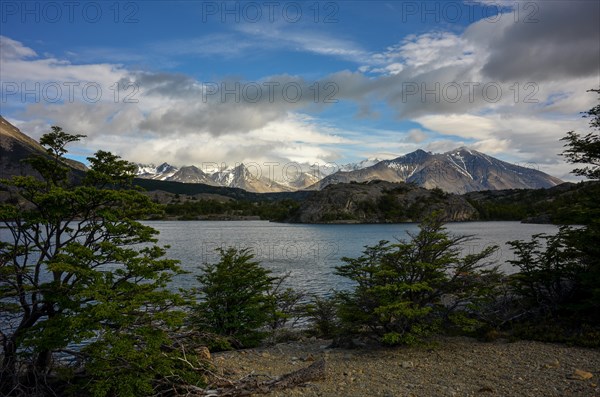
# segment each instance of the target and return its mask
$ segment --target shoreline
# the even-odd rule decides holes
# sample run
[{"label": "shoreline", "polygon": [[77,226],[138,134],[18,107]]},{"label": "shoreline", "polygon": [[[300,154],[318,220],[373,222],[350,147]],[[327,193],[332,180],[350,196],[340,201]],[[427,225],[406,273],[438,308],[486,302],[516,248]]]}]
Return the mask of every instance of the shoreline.
[{"label": "shoreline", "polygon": [[[276,220],[261,219],[257,216],[222,216],[224,217],[216,216],[214,217],[208,216],[206,217],[200,217],[196,219],[179,219],[176,217],[169,217],[153,219],[143,219],[140,221],[172,221],[183,222],[206,221],[213,222],[226,221],[238,221],[253,222],[260,221],[272,223],[296,225],[391,225],[418,224],[418,221],[394,222],[367,222],[349,221],[327,222],[315,222],[311,223],[291,222],[276,221]],[[526,222],[523,220],[466,220],[464,221],[453,221],[445,222],[445,224],[451,224],[455,223],[459,224],[476,223],[513,222],[523,224],[548,225],[561,226],[583,226],[579,224],[552,223],[540,222]]]},{"label": "shoreline", "polygon": [[[212,358],[218,369],[229,378],[241,378],[249,374],[274,377],[306,367],[315,361],[324,358],[326,362],[326,376],[324,380],[310,382],[305,386],[268,393],[272,397],[294,396],[315,397],[356,397],[375,396],[398,397],[403,396],[426,397],[453,396],[549,397],[554,396],[591,397],[600,396],[600,350],[530,341],[508,342],[504,340],[484,342],[464,337],[437,337],[433,347],[408,347],[386,348],[378,346],[367,346],[356,349],[327,349],[331,341],[314,338],[251,349],[214,353]],[[591,378],[583,379],[576,374],[591,374]]]}]

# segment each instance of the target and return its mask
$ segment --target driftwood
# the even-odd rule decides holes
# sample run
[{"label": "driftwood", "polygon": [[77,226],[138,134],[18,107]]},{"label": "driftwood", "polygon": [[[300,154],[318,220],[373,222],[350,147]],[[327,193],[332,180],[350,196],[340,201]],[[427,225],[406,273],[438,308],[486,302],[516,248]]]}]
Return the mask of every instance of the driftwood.
[{"label": "driftwood", "polygon": [[307,367],[282,375],[275,379],[265,380],[259,380],[257,376],[251,375],[234,382],[230,382],[225,386],[210,390],[204,389],[188,390],[190,396],[201,397],[235,397],[250,396],[256,394],[265,394],[274,391],[298,386],[311,381],[322,379],[325,377],[326,369],[326,363],[322,358]]}]

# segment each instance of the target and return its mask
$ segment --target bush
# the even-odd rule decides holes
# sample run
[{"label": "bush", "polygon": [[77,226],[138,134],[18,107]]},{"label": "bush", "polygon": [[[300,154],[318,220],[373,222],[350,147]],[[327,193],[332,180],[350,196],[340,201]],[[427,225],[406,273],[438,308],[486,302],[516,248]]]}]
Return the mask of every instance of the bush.
[{"label": "bush", "polygon": [[554,236],[544,235],[534,235],[530,242],[518,241],[511,241],[507,243],[513,250],[517,259],[507,261],[519,268],[519,272],[512,277],[514,291],[524,299],[524,303],[531,309],[542,315],[557,315],[562,308],[571,301],[577,288],[576,278],[578,265],[574,249],[567,244],[565,230],[563,229]]},{"label": "bush", "polygon": [[273,342],[284,339],[289,338],[293,336],[291,330],[303,316],[303,312],[301,302],[305,297],[305,293],[285,286],[286,281],[291,274],[287,273],[282,276],[274,278],[271,287],[267,293],[272,302],[268,316],[267,324],[270,331]]},{"label": "bush", "polygon": [[315,295],[308,304],[304,308],[306,319],[307,317],[309,328],[309,332],[315,336],[325,338],[333,338],[337,336],[340,330],[340,324],[337,312],[337,301],[335,297],[321,297]]},{"label": "bush", "polygon": [[248,347],[258,345],[265,336],[264,328],[271,319],[269,314],[276,310],[275,301],[267,294],[271,289],[276,278],[271,276],[271,272],[261,267],[259,263],[253,260],[254,255],[250,254],[248,249],[238,250],[234,248],[223,249],[219,248],[220,260],[217,264],[204,264],[202,268],[203,274],[197,277],[201,285],[199,289],[201,301],[196,305],[195,310],[194,320],[197,325],[217,334],[227,337],[233,347]]},{"label": "bush", "polygon": [[536,321],[543,318],[568,319],[575,326],[582,324],[600,324],[600,287],[599,257],[597,242],[600,235],[594,225],[578,229],[563,227],[555,236],[535,235],[530,242],[514,241],[508,242],[515,254],[516,259],[509,262],[518,267],[520,271],[512,277],[514,292],[523,300],[528,316],[523,320]]},{"label": "bush", "polygon": [[454,320],[469,328],[476,327],[477,321],[470,314],[492,289],[498,278],[497,268],[483,269],[490,263],[482,262],[494,252],[497,247],[489,247],[478,253],[461,257],[458,245],[471,239],[467,236],[450,236],[442,226],[440,215],[436,213],[424,220],[417,235],[411,235],[412,241],[393,244],[383,240],[376,246],[367,247],[360,258],[341,258],[346,264],[336,268],[338,274],[351,279],[357,284],[353,291],[338,293],[340,319],[346,333],[367,335],[389,345],[415,344],[431,333],[439,331],[444,322]]}]

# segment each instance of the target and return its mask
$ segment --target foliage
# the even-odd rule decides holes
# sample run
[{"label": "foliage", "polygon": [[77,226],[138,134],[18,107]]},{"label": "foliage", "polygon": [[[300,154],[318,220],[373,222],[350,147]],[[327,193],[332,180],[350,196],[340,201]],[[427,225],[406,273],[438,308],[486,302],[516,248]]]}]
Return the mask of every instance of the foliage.
[{"label": "foliage", "polygon": [[539,317],[532,321],[523,321],[513,325],[512,334],[515,338],[534,340],[550,343],[564,343],[577,346],[593,348],[600,348],[600,328],[585,323],[575,326],[570,319],[558,319],[555,317]]},{"label": "foliage", "polygon": [[509,242],[515,253],[516,259],[510,262],[519,268],[520,272],[513,277],[515,292],[525,299],[525,303],[530,312],[529,319],[535,321],[539,318],[570,318],[574,327],[583,324],[600,324],[600,249],[597,244],[600,239],[600,227],[597,219],[591,219],[588,225],[578,228],[563,227],[555,236],[535,235],[530,242],[518,241]]},{"label": "foliage", "polygon": [[581,182],[576,184],[569,185],[565,184],[550,189],[516,190],[477,192],[467,193],[465,197],[479,212],[481,220],[504,221],[516,220],[518,221],[542,216],[553,223],[560,224],[585,224],[589,218],[587,212],[591,204],[600,193],[600,183],[590,182]]},{"label": "foliage", "polygon": [[308,304],[304,306],[305,315],[307,319],[309,327],[309,331],[317,337],[328,338],[333,338],[337,336],[339,331],[341,328],[337,312],[337,307],[338,303],[335,296],[327,297],[322,297],[314,295]]},{"label": "foliage", "polygon": [[[14,199],[0,205],[0,220],[12,237],[0,243],[0,334],[3,360],[0,375],[1,394],[30,395],[47,391],[53,387],[48,376],[54,370],[53,361],[59,352],[64,359],[71,357],[83,367],[85,382],[80,386],[89,393],[99,396],[112,394],[137,395],[137,390],[148,391],[156,387],[157,380],[182,377],[200,383],[201,377],[195,372],[179,365],[176,351],[166,353],[158,347],[169,344],[169,331],[182,323],[182,313],[174,308],[182,303],[179,296],[166,290],[166,286],[172,276],[181,272],[175,261],[164,258],[164,249],[156,245],[156,231],[135,220],[161,211],[144,195],[131,187],[134,166],[109,153],[100,151],[89,159],[91,168],[83,177],[73,177],[65,163],[66,144],[80,139],[82,135],[71,135],[54,126],[51,132],[42,137],[41,142],[48,150],[48,154],[35,156],[28,160],[41,175],[41,179],[20,176],[0,182]],[[62,371],[65,381],[71,381],[76,372]],[[80,344],[86,346],[78,350],[71,347]]]},{"label": "foliage", "polygon": [[487,247],[482,252],[461,256],[458,245],[471,239],[467,236],[450,236],[443,227],[439,214],[432,214],[421,223],[419,234],[411,235],[411,241],[392,244],[383,240],[377,245],[366,248],[360,258],[342,258],[346,264],[336,268],[338,274],[353,280],[357,284],[351,292],[338,292],[340,318],[348,333],[364,333],[390,345],[418,343],[424,337],[439,330],[444,321],[459,320],[466,326],[466,319],[472,320],[469,312],[492,290],[498,274],[495,268],[484,269],[490,263],[482,262],[495,251],[497,247]]},{"label": "foliage", "polygon": [[267,295],[271,299],[273,304],[269,306],[270,311],[268,313],[269,317],[267,325],[271,333],[273,341],[277,341],[279,334],[287,328],[295,326],[302,317],[304,313],[301,303],[305,297],[305,293],[289,287],[285,287],[286,282],[290,276],[290,273],[287,273],[282,276],[276,277],[273,281]]},{"label": "foliage", "polygon": [[[566,149],[562,154],[570,163],[579,164],[589,164],[590,166],[573,170],[574,174],[586,177],[592,179],[600,179],[600,101],[596,106],[584,113],[584,117],[590,117],[590,126],[593,131],[583,136],[573,131],[569,131],[566,137],[560,139],[567,142],[565,145]],[[600,100],[600,89],[592,89],[588,91],[598,94]]]},{"label": "foliage", "polygon": [[200,301],[195,308],[195,324],[219,335],[227,337],[230,343],[236,347],[245,347],[256,346],[266,335],[262,329],[271,321],[270,313],[277,310],[274,300],[269,294],[276,278],[272,276],[270,271],[264,268],[257,262],[253,261],[254,255],[247,249],[238,250],[234,248],[223,249],[219,248],[220,260],[217,264],[204,264],[202,268],[203,274],[196,277],[199,282]]},{"label": "foliage", "polygon": [[[521,270],[514,278],[516,292],[527,300],[530,315],[518,325],[525,335],[535,334],[549,340],[574,341],[581,342],[581,338],[574,337],[584,329],[590,329],[584,335],[597,334],[600,326],[600,248],[598,244],[600,240],[600,203],[598,199],[598,182],[587,182],[591,188],[583,192],[579,200],[569,205],[565,204],[561,211],[563,216],[568,217],[577,216],[583,226],[576,228],[563,228],[554,236],[534,236],[530,242],[516,241],[510,243],[518,258],[511,262]],[[579,164],[588,164],[592,166],[573,170],[576,175],[586,176],[596,180],[600,179],[600,141],[598,135],[600,131],[600,104],[586,112],[586,117],[591,117],[590,126],[594,131],[583,137],[571,130],[563,140],[568,142],[563,154],[569,162]],[[550,323],[562,324],[557,331],[546,332]],[[600,89],[591,91],[600,94]]]},{"label": "foliage", "polygon": [[518,241],[511,241],[507,243],[514,252],[516,259],[507,261],[519,268],[519,272],[512,277],[512,282],[516,293],[525,300],[525,304],[546,315],[558,315],[560,310],[572,300],[575,292],[578,287],[576,277],[579,265],[573,248],[568,245],[566,229],[562,228],[556,235],[534,235],[530,242]]}]

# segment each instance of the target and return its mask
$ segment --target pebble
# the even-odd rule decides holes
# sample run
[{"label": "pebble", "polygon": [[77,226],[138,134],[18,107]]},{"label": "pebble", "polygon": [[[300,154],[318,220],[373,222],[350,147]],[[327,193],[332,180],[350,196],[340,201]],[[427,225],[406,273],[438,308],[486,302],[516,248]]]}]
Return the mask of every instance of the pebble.
[{"label": "pebble", "polygon": [[578,369],[575,369],[575,370],[571,376],[568,378],[578,380],[584,380],[591,379],[593,376],[593,374],[587,371],[582,370]]},{"label": "pebble", "polygon": [[[408,348],[386,349],[379,346],[369,346],[350,351],[339,349],[321,349],[329,341],[311,340],[295,344],[282,344],[272,347],[255,350],[255,354],[214,353],[213,358],[219,368],[224,365],[231,370],[225,372],[235,380],[253,372],[275,377],[310,365],[312,357],[315,361],[322,357],[327,361],[327,379],[311,382],[310,386],[272,392],[265,397],[303,396],[308,397],[364,397],[368,396],[429,397],[449,396],[472,397],[500,396],[505,397],[541,397],[558,396],[581,397],[600,397],[596,369],[600,367],[600,350],[574,348],[544,343],[521,341],[512,343],[500,342],[483,343],[467,338],[455,337],[451,338],[439,338],[433,352],[422,348]],[[586,374],[576,379],[576,373]]]}]

